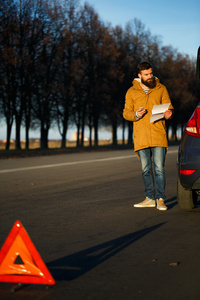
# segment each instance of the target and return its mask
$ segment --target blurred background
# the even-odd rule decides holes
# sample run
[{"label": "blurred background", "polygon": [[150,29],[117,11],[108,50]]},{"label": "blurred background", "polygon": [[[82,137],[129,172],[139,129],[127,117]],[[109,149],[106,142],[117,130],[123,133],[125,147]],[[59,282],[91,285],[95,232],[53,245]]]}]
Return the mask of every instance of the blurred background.
[{"label": "blurred background", "polygon": [[56,148],[95,146],[106,144],[133,144],[132,129],[132,123],[124,120],[122,116],[126,91],[132,85],[132,81],[137,75],[136,70],[137,64],[144,60],[148,60],[153,65],[154,73],[168,89],[175,111],[175,117],[167,122],[169,140],[177,142],[181,137],[184,126],[199,100],[199,88],[196,83],[196,60],[198,48],[200,44],[200,22],[199,18],[200,4],[199,0],[191,0],[189,4],[185,1],[171,0],[163,2],[159,1],[119,1],[90,0],[86,1],[68,0],[0,0],[0,136],[0,149]]}]

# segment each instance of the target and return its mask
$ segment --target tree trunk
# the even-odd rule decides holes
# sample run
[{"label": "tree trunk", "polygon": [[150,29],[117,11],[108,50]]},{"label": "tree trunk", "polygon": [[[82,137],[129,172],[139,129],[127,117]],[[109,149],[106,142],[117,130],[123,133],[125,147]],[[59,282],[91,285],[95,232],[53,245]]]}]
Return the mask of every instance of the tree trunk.
[{"label": "tree trunk", "polygon": [[96,121],[94,125],[94,145],[97,146],[98,146],[98,121]]},{"label": "tree trunk", "polygon": [[89,123],[89,143],[90,147],[92,147],[93,139],[93,129],[91,121]]},{"label": "tree trunk", "polygon": [[178,125],[174,124],[172,126],[172,138],[176,143],[178,139],[177,138],[177,133],[176,135],[177,130],[177,126]]},{"label": "tree trunk", "polygon": [[61,143],[61,147],[63,150],[66,146],[66,133],[63,132]]},{"label": "tree trunk", "polygon": [[79,147],[80,145],[80,138],[79,140],[80,132],[80,123],[78,123],[77,128],[77,137],[76,146]]},{"label": "tree trunk", "polygon": [[41,128],[41,136],[40,145],[41,149],[48,149],[48,132],[49,128],[45,128],[45,126],[43,122],[42,121]]},{"label": "tree trunk", "polygon": [[124,146],[125,142],[125,121],[123,118],[122,123],[122,143]]},{"label": "tree trunk", "polygon": [[25,131],[26,130],[25,132],[26,140],[26,150],[30,149],[29,148],[29,126],[27,123]]},{"label": "tree trunk", "polygon": [[66,148],[66,142],[67,128],[67,122],[64,122],[63,127],[62,137],[61,146],[62,149]]},{"label": "tree trunk", "polygon": [[16,140],[15,149],[20,150],[21,148],[20,133],[21,121],[21,117],[17,116],[15,117],[16,123]]},{"label": "tree trunk", "polygon": [[81,133],[81,146],[84,147],[84,133],[85,129],[84,122],[82,122],[81,131],[82,135]]},{"label": "tree trunk", "polygon": [[11,125],[8,121],[7,124],[7,135],[6,133],[7,137],[6,146],[6,150],[9,150],[10,146],[10,142],[11,134],[12,125],[13,121],[12,120]]},{"label": "tree trunk", "polygon": [[81,133],[81,146],[84,147],[84,139],[85,125],[85,113],[82,113],[82,117],[81,128],[82,135]]},{"label": "tree trunk", "polygon": [[112,143],[113,145],[117,145],[117,127],[115,121],[112,125]]},{"label": "tree trunk", "polygon": [[128,124],[128,143],[129,145],[133,144],[133,125],[130,121]]},{"label": "tree trunk", "polygon": [[30,114],[26,116],[26,123],[25,132],[26,146],[26,150],[30,149],[29,148],[29,136],[30,122]]}]

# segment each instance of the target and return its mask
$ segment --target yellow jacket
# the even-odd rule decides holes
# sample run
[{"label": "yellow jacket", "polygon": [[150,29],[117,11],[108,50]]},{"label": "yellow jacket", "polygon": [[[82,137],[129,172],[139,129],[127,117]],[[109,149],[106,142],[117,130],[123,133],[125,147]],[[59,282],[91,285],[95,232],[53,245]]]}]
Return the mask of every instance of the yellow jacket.
[{"label": "yellow jacket", "polygon": [[[168,148],[168,144],[166,131],[165,120],[164,118],[156,122],[150,123],[150,118],[152,113],[152,109],[154,105],[162,104],[166,103],[170,103],[169,109],[173,109],[166,87],[156,78],[156,84],[155,88],[149,90],[146,94],[140,85],[140,78],[133,79],[133,87],[129,88],[126,94],[125,105],[123,112],[123,117],[129,121],[133,121],[134,149],[136,153],[138,150],[150,147],[156,147],[156,146]],[[139,107],[143,107],[148,111],[142,118],[138,120],[135,118],[135,114]]]}]

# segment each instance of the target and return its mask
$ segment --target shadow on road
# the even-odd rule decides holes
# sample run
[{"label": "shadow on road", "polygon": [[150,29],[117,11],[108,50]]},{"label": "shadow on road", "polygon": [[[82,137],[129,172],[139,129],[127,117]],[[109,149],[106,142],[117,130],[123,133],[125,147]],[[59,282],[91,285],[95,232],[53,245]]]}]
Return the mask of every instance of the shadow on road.
[{"label": "shadow on road", "polygon": [[157,225],[129,234],[107,242],[98,245],[65,257],[58,259],[47,264],[48,268],[49,268],[52,275],[56,281],[69,280],[76,279],[95,267],[104,262],[121,251],[125,248],[129,246],[139,239],[150,233],[166,223],[166,221]]},{"label": "shadow on road", "polygon": [[166,206],[167,204],[168,209],[171,209],[178,204],[177,200],[177,196],[173,197],[165,201]]}]

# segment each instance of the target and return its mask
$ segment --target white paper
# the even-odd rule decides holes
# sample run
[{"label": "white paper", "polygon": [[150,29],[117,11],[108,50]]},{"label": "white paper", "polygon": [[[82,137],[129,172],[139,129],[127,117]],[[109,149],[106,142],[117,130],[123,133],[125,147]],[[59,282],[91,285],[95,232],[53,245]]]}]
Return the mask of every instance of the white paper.
[{"label": "white paper", "polygon": [[152,110],[152,114],[150,119],[150,123],[153,122],[157,121],[158,120],[163,118],[164,117],[164,113],[167,109],[168,111],[168,109],[170,105],[170,103],[164,103],[166,104],[154,105],[154,106]]}]

